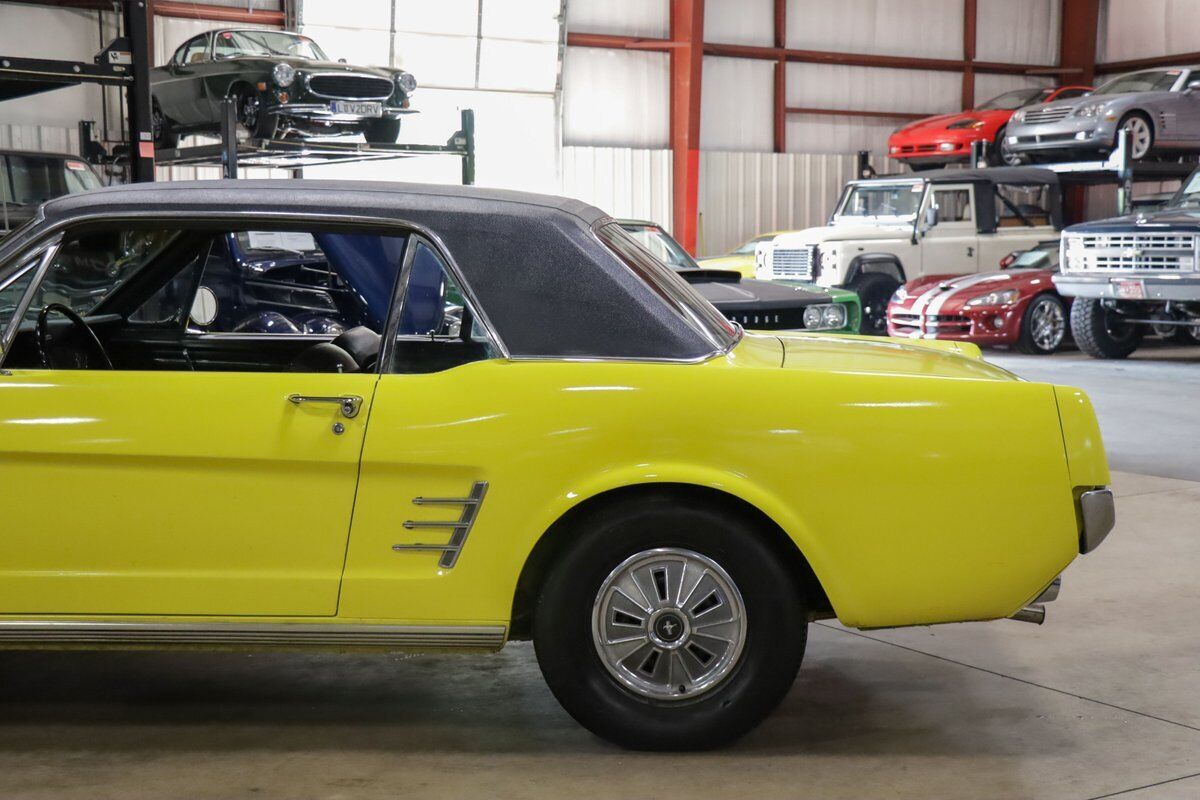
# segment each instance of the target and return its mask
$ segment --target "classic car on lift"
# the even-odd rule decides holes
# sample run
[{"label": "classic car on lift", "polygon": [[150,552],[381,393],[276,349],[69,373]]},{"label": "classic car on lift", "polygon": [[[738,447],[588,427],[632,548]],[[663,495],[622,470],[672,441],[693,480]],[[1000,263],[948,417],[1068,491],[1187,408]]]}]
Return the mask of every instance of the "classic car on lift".
[{"label": "classic car on lift", "polygon": [[1014,346],[1022,352],[1033,355],[1051,354],[1061,348],[1067,336],[1069,300],[1058,295],[1052,280],[1059,268],[1059,241],[1054,239],[1005,258],[999,271],[962,276],[931,276],[909,282],[896,291],[888,307],[888,335],[896,337],[966,341],[983,346]]},{"label": "classic car on lift", "polygon": [[1005,145],[1012,154],[1022,160],[1034,162],[1107,155],[1118,145],[1118,130],[1128,131],[1128,155],[1135,161],[1156,154],[1177,154],[1200,151],[1200,70],[1188,66],[1136,72],[1113,78],[1083,97],[1022,108],[1013,114],[1005,135]]},{"label": "classic car on lift", "polygon": [[[1041,616],[1064,568],[1107,536],[1115,518],[1100,433],[1086,396],[1077,389],[1021,381],[981,360],[974,345],[805,334],[744,334],[597,208],[562,198],[454,187],[281,180],[136,185],[69,196],[44,204],[39,220],[0,245],[0,456],[0,481],[11,496],[0,544],[0,647],[288,647],[496,650],[510,639],[531,639],[549,687],[572,715],[599,735],[632,747],[688,749],[729,742],[768,715],[795,681],[811,619],[833,617],[860,628]],[[213,287],[230,274],[229,235],[251,231],[312,238],[329,271],[363,298],[383,298],[358,325],[339,334],[230,331],[219,306],[244,301]],[[878,507],[939,509],[919,526],[880,526]],[[906,464],[876,480],[862,467],[883,458]]]},{"label": "classic car on lift", "polygon": [[636,220],[620,220],[619,224],[644,247],[665,264],[673,269],[730,320],[752,330],[798,330],[853,333],[858,331],[860,315],[859,299],[853,292],[788,281],[770,282],[744,278],[736,271],[702,266],[660,226],[652,222]]},{"label": "classic car on lift", "polygon": [[369,143],[394,143],[398,138],[402,115],[414,113],[409,104],[417,85],[414,77],[404,70],[350,65],[329,59],[314,40],[295,32],[253,29],[212,30],[193,37],[179,47],[166,65],[151,70],[153,136],[157,147],[176,147],[181,134],[220,131],[223,99],[234,99],[238,123],[249,136],[266,139],[290,135],[319,136],[362,133]]},{"label": "classic car on lift", "polygon": [[1021,163],[1018,156],[1009,150],[1005,134],[1010,117],[1019,108],[1079,97],[1090,91],[1090,86],[1065,86],[1054,88],[1029,88],[1010,91],[993,98],[971,110],[934,116],[914,121],[895,130],[888,139],[888,157],[906,163],[914,170],[934,168],[969,159],[972,144],[977,141],[989,142],[989,159],[993,164],[1014,166]]}]

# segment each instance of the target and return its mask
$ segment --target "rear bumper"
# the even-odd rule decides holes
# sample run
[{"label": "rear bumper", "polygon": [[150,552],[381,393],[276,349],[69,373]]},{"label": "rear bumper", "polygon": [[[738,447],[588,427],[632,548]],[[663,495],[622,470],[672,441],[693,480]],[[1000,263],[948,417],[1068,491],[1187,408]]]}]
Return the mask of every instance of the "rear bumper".
[{"label": "rear bumper", "polygon": [[1079,520],[1079,553],[1084,554],[1092,552],[1102,543],[1115,526],[1115,502],[1111,489],[1104,487],[1080,492],[1077,501],[1077,516]]},{"label": "rear bumper", "polygon": [[1200,273],[1173,275],[1146,275],[1130,270],[1127,274],[1098,274],[1088,275],[1073,273],[1064,273],[1053,276],[1053,281],[1059,293],[1065,296],[1098,299],[1126,299],[1118,295],[1118,285],[1132,281],[1142,282],[1145,301],[1200,301]]}]

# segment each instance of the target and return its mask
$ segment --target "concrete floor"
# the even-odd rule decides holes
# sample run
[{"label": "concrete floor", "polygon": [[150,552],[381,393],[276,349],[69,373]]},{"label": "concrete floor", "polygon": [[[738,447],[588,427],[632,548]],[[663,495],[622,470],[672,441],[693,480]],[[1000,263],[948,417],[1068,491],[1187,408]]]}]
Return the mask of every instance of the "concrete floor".
[{"label": "concrete floor", "polygon": [[[266,654],[0,653],[0,798],[331,798],[795,797],[860,798],[1200,798],[1200,482],[1118,473],[1119,526],[1101,549],[1074,564],[1043,628],[1009,621],[863,633],[828,623],[814,625],[801,677],[779,711],[753,734],[729,749],[708,754],[658,755],[628,753],[602,743],[575,725],[544,688],[529,645],[512,645],[496,656],[355,656]],[[1151,447],[1197,448],[1199,352],[1167,357],[1103,365],[1068,354],[1051,359],[993,357],[1019,374],[1081,385],[1094,394],[1117,465],[1155,463]],[[1162,439],[1170,430],[1124,414],[1179,406],[1188,433]],[[1183,453],[1168,468],[1193,474],[1195,454]]]}]

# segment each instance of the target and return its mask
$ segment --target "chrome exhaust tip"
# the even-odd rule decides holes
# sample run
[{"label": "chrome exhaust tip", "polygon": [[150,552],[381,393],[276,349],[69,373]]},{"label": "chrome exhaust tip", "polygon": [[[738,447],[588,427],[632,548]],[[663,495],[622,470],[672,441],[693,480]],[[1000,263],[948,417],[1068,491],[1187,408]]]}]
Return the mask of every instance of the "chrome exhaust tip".
[{"label": "chrome exhaust tip", "polygon": [[1010,619],[1040,625],[1044,623],[1046,616],[1046,611],[1044,606],[1039,604],[1034,604],[1021,609],[1010,617]]}]

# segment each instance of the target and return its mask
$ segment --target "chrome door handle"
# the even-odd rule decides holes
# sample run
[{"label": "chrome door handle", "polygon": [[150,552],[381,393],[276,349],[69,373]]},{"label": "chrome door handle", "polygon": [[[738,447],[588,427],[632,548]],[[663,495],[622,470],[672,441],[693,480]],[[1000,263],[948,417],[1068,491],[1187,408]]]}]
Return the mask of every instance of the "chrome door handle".
[{"label": "chrome door handle", "polygon": [[306,403],[327,403],[339,405],[342,414],[347,418],[353,418],[357,416],[361,408],[363,397],[354,395],[336,396],[312,396],[296,394],[292,394],[286,399],[297,406]]}]

